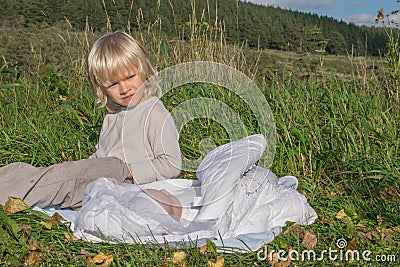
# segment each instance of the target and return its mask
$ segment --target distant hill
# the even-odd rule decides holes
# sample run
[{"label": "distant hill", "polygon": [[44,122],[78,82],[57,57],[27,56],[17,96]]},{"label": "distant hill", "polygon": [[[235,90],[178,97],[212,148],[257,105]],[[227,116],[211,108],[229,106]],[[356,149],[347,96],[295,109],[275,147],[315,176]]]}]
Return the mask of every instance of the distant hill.
[{"label": "distant hill", "polygon": [[193,13],[197,15],[198,21],[206,26],[213,26],[216,20],[222,21],[229,42],[247,42],[250,47],[275,49],[301,52],[324,51],[329,54],[348,54],[362,55],[367,54],[376,56],[383,52],[388,39],[383,30],[379,28],[354,25],[328,17],[271,7],[233,0],[208,0],[204,1],[184,0],[106,0],[102,1],[62,0],[2,0],[0,7],[0,22],[3,27],[18,26],[18,27],[51,26],[67,18],[72,25],[78,29],[84,29],[87,22],[94,30],[98,31],[105,28],[107,21],[107,14],[113,29],[127,28],[128,20],[132,28],[138,27],[137,14],[143,15],[142,19],[144,23],[153,22],[160,18],[162,22],[162,29],[170,38],[183,37],[182,31]]}]

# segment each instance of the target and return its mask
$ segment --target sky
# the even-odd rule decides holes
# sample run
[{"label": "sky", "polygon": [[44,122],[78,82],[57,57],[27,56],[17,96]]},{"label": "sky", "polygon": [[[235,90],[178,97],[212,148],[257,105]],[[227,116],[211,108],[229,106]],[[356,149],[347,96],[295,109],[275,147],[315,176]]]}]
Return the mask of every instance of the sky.
[{"label": "sky", "polygon": [[[400,9],[400,3],[395,0],[244,0],[248,2],[273,6],[277,6],[295,11],[301,11],[331,17],[335,19],[353,23],[360,25],[375,26],[375,19],[378,13],[377,11],[382,7],[387,15],[392,11]],[[399,20],[400,16],[393,18]]]}]

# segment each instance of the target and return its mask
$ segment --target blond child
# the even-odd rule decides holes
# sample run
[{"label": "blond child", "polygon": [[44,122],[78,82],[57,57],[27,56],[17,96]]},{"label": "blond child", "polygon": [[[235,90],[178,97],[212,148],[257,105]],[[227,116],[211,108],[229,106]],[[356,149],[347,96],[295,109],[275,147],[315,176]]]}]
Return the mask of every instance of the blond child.
[{"label": "blond child", "polygon": [[103,157],[116,157],[125,161],[130,169],[135,183],[146,183],[178,176],[181,168],[181,155],[178,143],[178,134],[173,120],[169,113],[159,99],[150,95],[157,85],[149,80],[156,72],[145,49],[131,36],[121,31],[117,31],[103,36],[95,42],[88,58],[88,73],[98,102],[107,108],[109,113],[105,116],[96,151],[90,158]]},{"label": "blond child", "polygon": [[172,118],[159,99],[150,95],[157,84],[146,81],[156,72],[145,49],[133,38],[125,32],[117,31],[103,36],[94,43],[88,58],[88,72],[96,100],[109,111],[104,119],[96,151],[89,159],[53,165],[45,168],[35,167],[23,162],[16,162],[0,168],[0,204],[4,205],[9,196],[22,198],[28,205],[41,207],[54,206],[77,208],[81,207],[85,189],[87,184],[101,177],[115,178],[119,182],[148,183],[159,180],[173,178],[179,175],[181,167],[181,157],[178,141],[178,134]]}]

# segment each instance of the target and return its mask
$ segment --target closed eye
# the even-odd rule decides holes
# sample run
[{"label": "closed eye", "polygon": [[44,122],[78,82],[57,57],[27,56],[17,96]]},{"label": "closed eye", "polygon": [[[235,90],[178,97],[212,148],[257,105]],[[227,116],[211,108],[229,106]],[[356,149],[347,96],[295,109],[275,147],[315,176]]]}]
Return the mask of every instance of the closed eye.
[{"label": "closed eye", "polygon": [[111,88],[116,85],[118,84],[116,83],[112,83],[112,84],[107,87],[107,88]]}]

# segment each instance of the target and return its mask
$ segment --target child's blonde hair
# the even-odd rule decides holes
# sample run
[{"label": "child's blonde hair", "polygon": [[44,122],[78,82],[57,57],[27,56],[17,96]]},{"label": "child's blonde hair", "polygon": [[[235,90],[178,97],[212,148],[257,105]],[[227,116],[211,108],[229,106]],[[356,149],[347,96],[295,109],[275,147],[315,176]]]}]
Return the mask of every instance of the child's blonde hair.
[{"label": "child's blonde hair", "polygon": [[[120,30],[104,35],[97,40],[93,45],[88,57],[88,72],[91,83],[93,87],[93,93],[98,104],[112,112],[118,111],[120,107],[115,103],[108,99],[105,92],[107,83],[124,78],[125,71],[130,71],[133,67],[137,68],[138,74],[143,81],[147,80],[157,72],[151,63],[149,54],[141,44],[130,35]],[[145,96],[150,96],[155,86],[146,86],[144,93]]]}]

